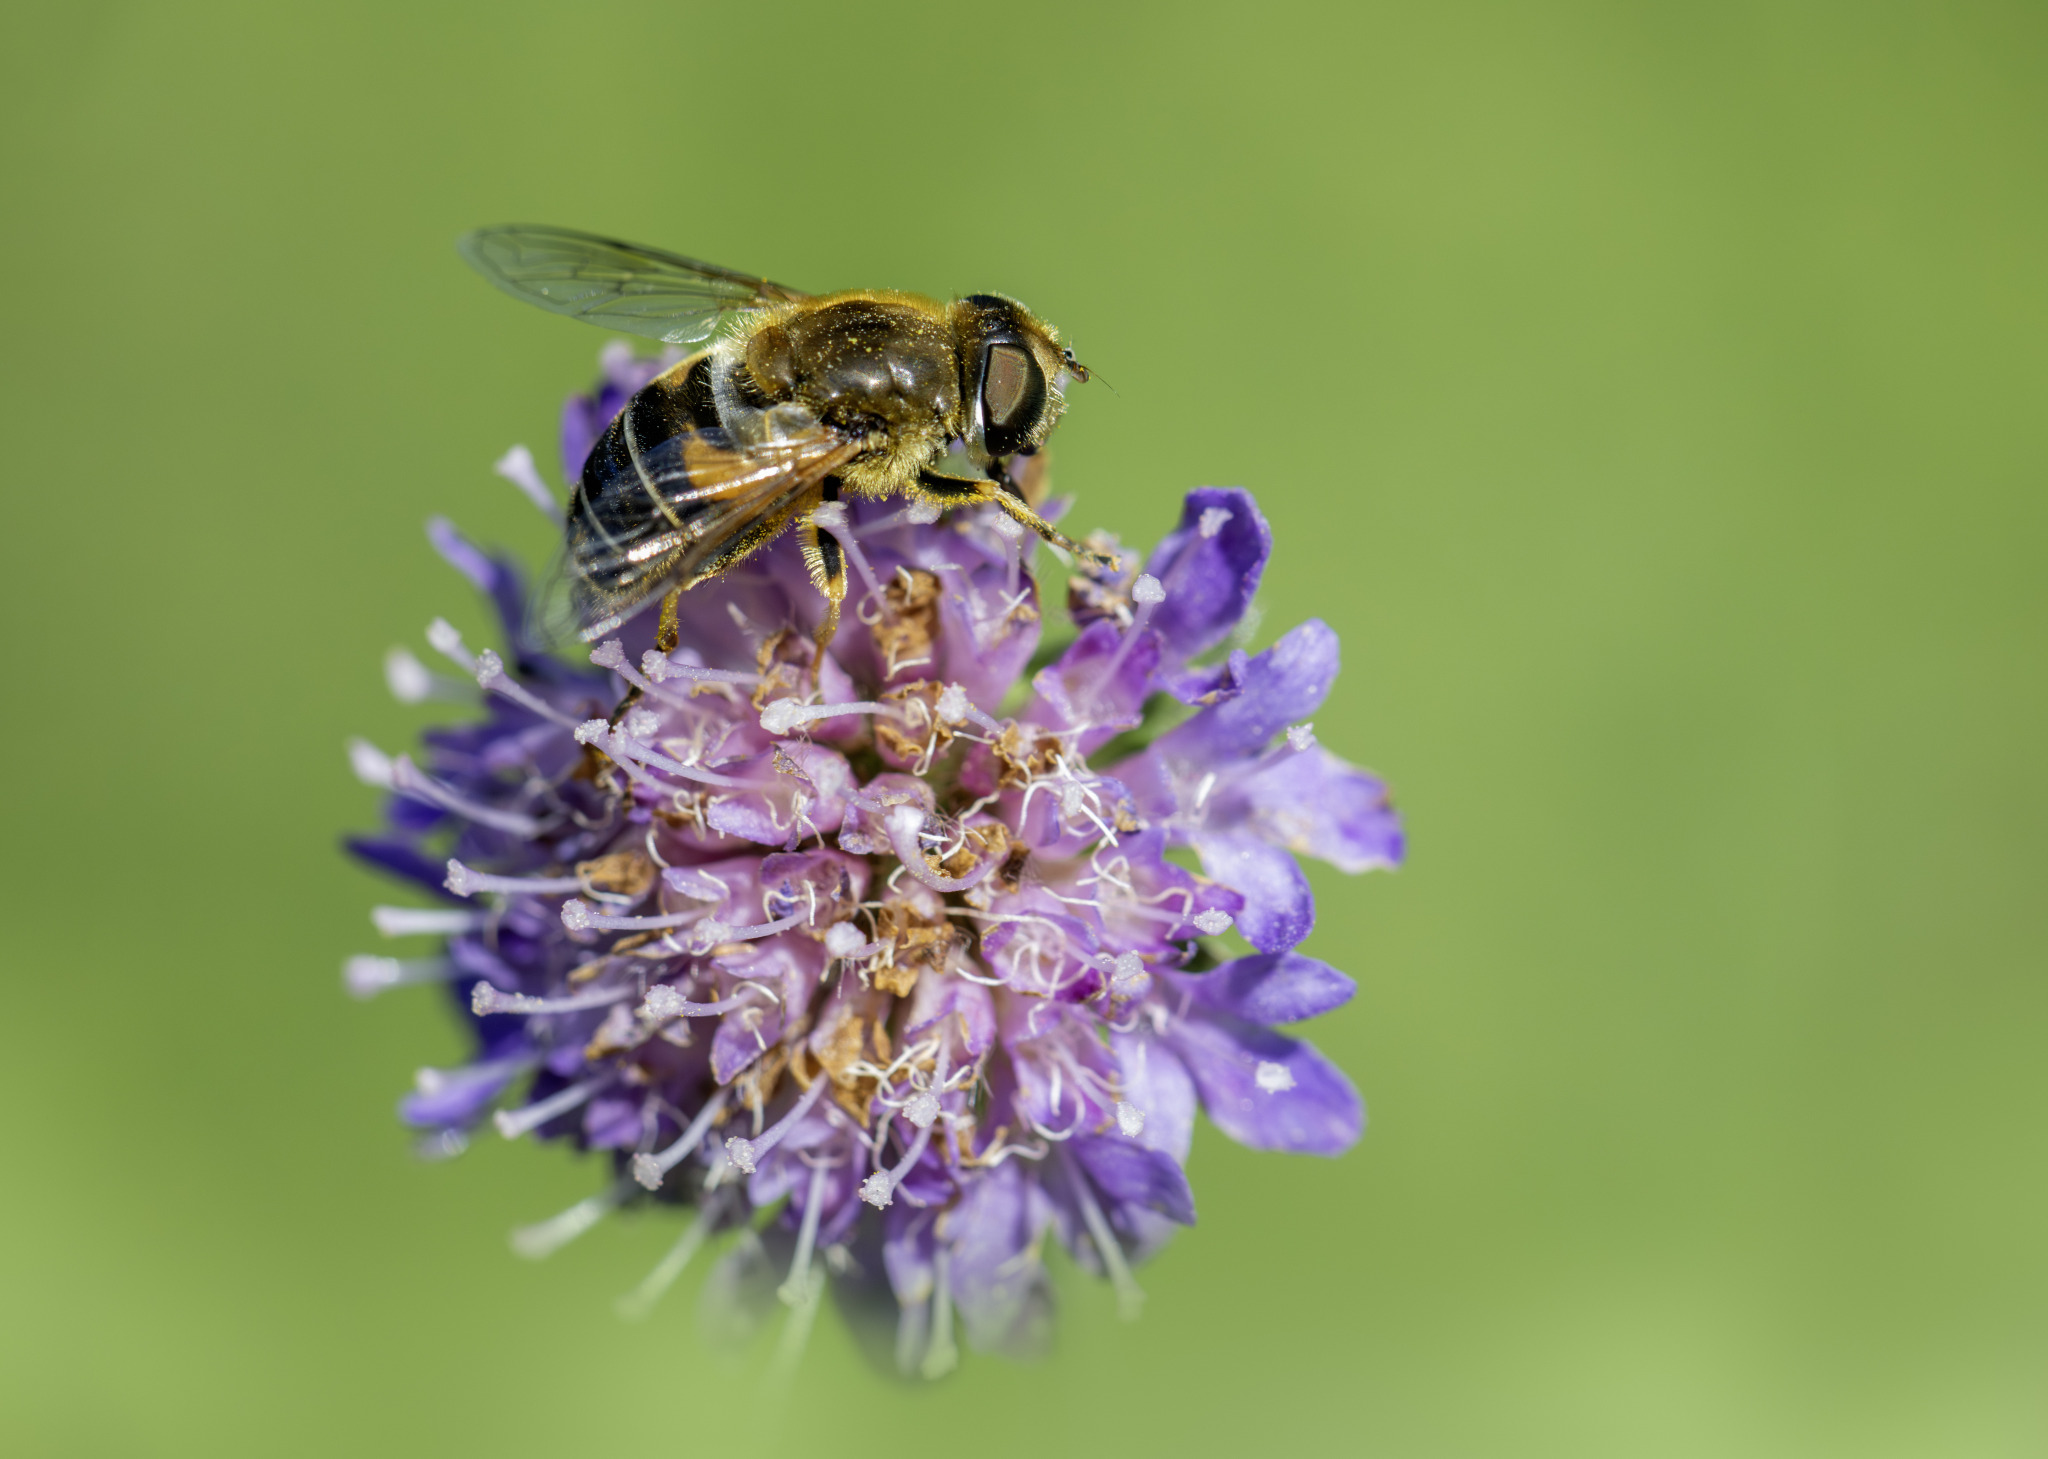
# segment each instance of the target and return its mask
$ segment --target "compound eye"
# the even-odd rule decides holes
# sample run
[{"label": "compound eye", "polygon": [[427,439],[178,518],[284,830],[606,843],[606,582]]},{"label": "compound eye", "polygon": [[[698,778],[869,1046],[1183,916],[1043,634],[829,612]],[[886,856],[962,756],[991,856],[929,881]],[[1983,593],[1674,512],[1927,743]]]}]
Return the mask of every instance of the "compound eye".
[{"label": "compound eye", "polygon": [[1026,351],[1011,345],[996,344],[989,347],[984,374],[983,401],[985,420],[991,425],[1001,428],[1013,428],[1028,423],[1028,413],[1025,409],[1031,398],[1040,393],[1037,364]]}]

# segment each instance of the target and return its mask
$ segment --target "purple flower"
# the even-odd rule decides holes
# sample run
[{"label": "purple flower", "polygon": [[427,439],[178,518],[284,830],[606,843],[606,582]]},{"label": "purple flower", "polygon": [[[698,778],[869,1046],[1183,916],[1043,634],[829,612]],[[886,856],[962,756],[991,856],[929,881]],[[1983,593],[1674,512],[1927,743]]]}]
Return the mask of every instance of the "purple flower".
[{"label": "purple flower", "polygon": [[[1353,872],[1399,864],[1400,826],[1378,781],[1321,748],[1308,722],[1337,674],[1336,635],[1312,620],[1253,656],[1241,647],[1271,535],[1248,492],[1201,488],[1149,559],[1069,584],[1077,637],[1044,657],[1039,587],[1007,518],[855,501],[837,507],[854,583],[842,629],[823,658],[813,644],[822,611],[792,536],[680,600],[680,648],[659,652],[645,622],[568,665],[529,640],[519,571],[437,521],[433,543],[498,609],[502,646],[475,649],[438,621],[427,638],[465,677],[436,675],[401,650],[388,663],[396,693],[481,704],[469,722],[429,733],[416,759],[352,745],[357,775],[389,792],[385,830],[350,843],[359,856],[434,897],[433,907],[376,909],[381,931],[441,939],[432,957],[352,959],[348,982],[361,995],[401,983],[442,982],[473,1031],[469,1064],[424,1072],[399,1109],[430,1153],[456,1153],[487,1120],[506,1138],[560,1139],[606,1155],[613,1176],[595,1196],[513,1236],[518,1250],[543,1255],[628,1201],[695,1208],[674,1250],[629,1302],[644,1310],[704,1243],[733,1232],[706,1296],[735,1304],[772,1287],[800,1336],[828,1285],[854,1314],[889,1306],[898,1365],[934,1377],[954,1364],[957,1345],[1028,1353],[1049,1331],[1051,1293],[1037,1255],[1049,1234],[1137,1308],[1132,1268],[1196,1215],[1186,1168],[1196,1110],[1245,1145],[1333,1156],[1359,1138],[1365,1113],[1348,1079],[1305,1042],[1279,1031],[1346,1002],[1352,981],[1295,949],[1314,924],[1303,853]],[[574,470],[609,416],[658,364],[608,353],[604,388],[564,410],[563,461]],[[521,489],[545,496],[528,457],[514,452]]]}]

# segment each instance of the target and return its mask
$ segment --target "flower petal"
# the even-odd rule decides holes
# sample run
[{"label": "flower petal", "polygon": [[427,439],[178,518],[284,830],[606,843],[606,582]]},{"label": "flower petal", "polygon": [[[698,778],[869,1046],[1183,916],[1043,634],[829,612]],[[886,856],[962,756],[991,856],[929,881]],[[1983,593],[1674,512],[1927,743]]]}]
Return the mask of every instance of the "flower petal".
[{"label": "flower petal", "polygon": [[1318,1016],[1347,1003],[1357,991],[1354,980],[1323,962],[1291,951],[1234,959],[1202,974],[1165,974],[1176,987],[1186,990],[1200,1005],[1257,1024],[1294,1023]]},{"label": "flower petal", "polygon": [[1118,1135],[1077,1137],[1067,1147],[1107,1200],[1105,1204],[1156,1211],[1181,1225],[1193,1225],[1196,1218],[1192,1193],[1180,1164],[1168,1152],[1148,1147]]},{"label": "flower petal", "polygon": [[1155,742],[1154,752],[1173,759],[1212,764],[1249,757],[1263,751],[1280,732],[1314,712],[1326,696],[1339,668],[1339,644],[1334,629],[1314,618],[1296,627],[1265,651],[1252,657],[1245,666],[1243,692],[1212,705]]},{"label": "flower petal", "polygon": [[1334,1156],[1356,1142],[1365,1127],[1364,1107],[1350,1081],[1309,1044],[1224,1015],[1197,1013],[1175,1024],[1167,1035],[1193,1075],[1209,1118],[1229,1137],[1250,1147]]},{"label": "flower petal", "polygon": [[1051,1313],[1049,1286],[1035,1249],[1050,1218],[1049,1201],[1016,1161],[1008,1161],[969,1184],[947,1223],[952,1239],[948,1276],[968,1342],[977,1349],[1023,1355],[1043,1347],[1049,1332]]},{"label": "flower petal", "polygon": [[1292,854],[1252,835],[1199,835],[1193,843],[1209,876],[1242,894],[1245,905],[1236,918],[1238,929],[1260,952],[1283,952],[1305,939],[1314,926],[1314,893]]},{"label": "flower petal", "polygon": [[1207,488],[1190,491],[1185,500],[1180,526],[1161,541],[1149,559],[1145,570],[1161,582],[1167,594],[1150,619],[1150,626],[1162,636],[1171,659],[1185,662],[1222,641],[1239,622],[1254,596],[1271,549],[1271,533],[1250,492],[1242,488]]},{"label": "flower petal", "polygon": [[1401,824],[1381,781],[1318,746],[1282,756],[1273,763],[1236,782],[1231,791],[1250,805],[1249,823],[1269,840],[1303,854],[1318,857],[1351,874],[1397,866],[1403,858],[1404,840]]}]

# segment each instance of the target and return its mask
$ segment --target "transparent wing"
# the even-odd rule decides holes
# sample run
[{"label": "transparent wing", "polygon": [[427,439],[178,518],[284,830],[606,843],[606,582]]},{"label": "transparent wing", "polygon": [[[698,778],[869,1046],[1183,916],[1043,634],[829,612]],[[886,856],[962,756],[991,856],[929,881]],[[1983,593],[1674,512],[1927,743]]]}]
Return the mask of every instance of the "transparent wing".
[{"label": "transparent wing", "polygon": [[736,449],[722,430],[689,431],[642,454],[640,468],[600,484],[593,496],[580,487],[570,510],[564,545],[547,611],[546,636],[552,642],[600,639],[672,587],[688,587],[726,570],[775,538],[829,474],[858,454],[862,446],[821,427],[753,448]]},{"label": "transparent wing", "polygon": [[505,225],[474,230],[459,241],[458,250],[469,264],[500,289],[536,306],[598,325],[679,345],[707,339],[729,315],[809,296],[782,285],[660,250],[563,229],[534,225]]}]

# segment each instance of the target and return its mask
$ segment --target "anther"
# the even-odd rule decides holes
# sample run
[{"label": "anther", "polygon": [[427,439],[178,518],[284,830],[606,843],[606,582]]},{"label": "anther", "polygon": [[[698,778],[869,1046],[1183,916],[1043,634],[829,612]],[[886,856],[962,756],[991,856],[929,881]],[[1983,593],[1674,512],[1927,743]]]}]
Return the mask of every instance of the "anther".
[{"label": "anther", "polygon": [[1158,579],[1149,574],[1139,574],[1130,590],[1133,602],[1141,606],[1150,606],[1164,601],[1166,596],[1165,589]]},{"label": "anther", "polygon": [[1205,935],[1214,936],[1219,935],[1228,930],[1234,923],[1231,914],[1220,909],[1210,909],[1196,914],[1191,921],[1197,930]]},{"label": "anther", "polygon": [[448,958],[401,959],[383,956],[359,955],[348,958],[344,964],[344,983],[351,995],[358,998],[369,998],[387,989],[404,985],[446,981],[458,971]]},{"label": "anther", "polygon": [[750,1175],[754,1173],[760,1160],[766,1157],[800,1119],[808,1114],[831,1081],[821,1077],[813,1080],[810,1087],[785,1116],[761,1135],[751,1140],[743,1137],[729,1137],[725,1144],[728,1160],[742,1172]]},{"label": "anther", "polygon": [[388,906],[376,906],[371,909],[371,918],[377,930],[384,936],[434,935],[453,936],[477,930],[486,925],[489,915],[483,911],[460,909],[434,909]]},{"label": "anther", "polygon": [[1135,952],[1128,951],[1115,956],[1108,988],[1112,996],[1126,999],[1142,995],[1150,985],[1150,978],[1141,956]]},{"label": "anther", "polygon": [[942,1109],[937,1094],[928,1089],[917,1092],[904,1106],[902,1113],[911,1124],[920,1129],[928,1128],[938,1117]]},{"label": "anther", "polygon": [[1202,512],[1198,521],[1198,534],[1205,539],[1213,538],[1235,515],[1230,509],[1219,507],[1210,507]]},{"label": "anther", "polygon": [[474,656],[469,653],[459,632],[444,619],[436,617],[428,626],[425,633],[430,646],[469,673],[475,674],[477,666]]},{"label": "anther", "polygon": [[1136,1139],[1141,1135],[1146,1117],[1145,1112],[1125,1101],[1119,1101],[1114,1108],[1120,1132],[1127,1138]]},{"label": "anther", "polygon": [[352,771],[360,782],[370,787],[389,790],[393,788],[395,763],[393,759],[367,740],[358,737],[348,740],[347,749]]},{"label": "anther", "polygon": [[512,484],[550,520],[559,523],[561,512],[560,506],[543,480],[530,450],[525,445],[515,445],[493,464],[494,473]]},{"label": "anther", "polygon": [[1304,751],[1314,746],[1317,742],[1311,721],[1304,721],[1303,723],[1290,727],[1284,735],[1289,748],[1297,752]]}]

